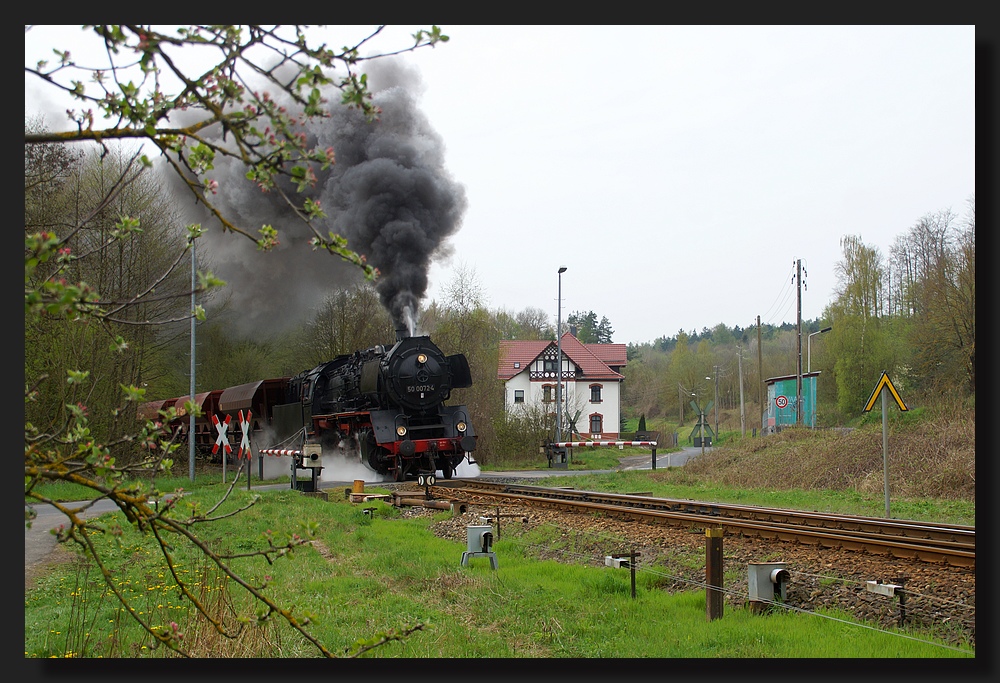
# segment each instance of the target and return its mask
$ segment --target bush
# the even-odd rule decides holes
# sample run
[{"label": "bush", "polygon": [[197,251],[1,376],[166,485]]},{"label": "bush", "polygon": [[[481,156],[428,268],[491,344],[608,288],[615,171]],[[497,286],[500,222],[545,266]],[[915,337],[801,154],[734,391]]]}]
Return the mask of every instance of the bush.
[{"label": "bush", "polygon": [[503,413],[492,421],[495,439],[493,444],[496,460],[493,464],[499,467],[512,467],[529,463],[536,463],[545,456],[538,451],[544,443],[550,439],[552,432],[551,418],[539,407],[523,405],[514,411]]}]

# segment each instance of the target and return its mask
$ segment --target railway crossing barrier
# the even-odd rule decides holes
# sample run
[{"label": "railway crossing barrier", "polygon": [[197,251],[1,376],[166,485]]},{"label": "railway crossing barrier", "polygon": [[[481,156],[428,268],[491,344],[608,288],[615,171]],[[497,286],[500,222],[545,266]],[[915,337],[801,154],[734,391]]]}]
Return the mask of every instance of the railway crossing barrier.
[{"label": "railway crossing barrier", "polygon": [[546,443],[543,447],[548,459],[550,468],[567,469],[568,461],[571,456],[571,449],[568,454],[566,450],[576,447],[589,447],[616,446],[620,448],[627,446],[651,447],[651,468],[656,470],[656,451],[659,432],[647,432],[648,439],[636,440],[601,440],[553,442]]},{"label": "railway crossing barrier", "polygon": [[[291,469],[291,488],[305,492],[319,492],[318,484],[320,473],[323,469],[321,457],[322,453],[320,445],[306,444],[303,450],[293,449],[275,449],[271,448],[258,450],[261,455],[292,456]],[[297,473],[299,469],[311,471],[311,480],[298,481]]]}]

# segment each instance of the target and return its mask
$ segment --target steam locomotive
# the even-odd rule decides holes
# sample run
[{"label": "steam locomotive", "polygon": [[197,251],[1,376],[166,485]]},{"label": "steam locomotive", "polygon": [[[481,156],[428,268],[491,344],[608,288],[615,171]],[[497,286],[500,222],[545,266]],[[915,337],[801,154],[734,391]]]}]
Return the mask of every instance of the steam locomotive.
[{"label": "steam locomotive", "polygon": [[344,439],[355,439],[362,461],[381,474],[391,474],[396,481],[425,472],[441,471],[445,479],[450,479],[467,452],[475,450],[476,440],[466,406],[445,406],[452,389],[471,387],[471,372],[464,354],[446,356],[427,336],[401,337],[389,350],[379,346],[341,356],[291,378],[288,387],[289,404],[275,407],[275,421],[284,420],[285,411],[289,411],[292,426],[298,422],[300,409],[308,443],[320,443],[324,449],[335,447]]},{"label": "steam locomotive", "polygon": [[[360,461],[379,474],[400,481],[439,471],[449,480],[463,460],[476,449],[476,435],[465,405],[445,405],[452,390],[472,386],[471,373],[465,354],[446,355],[426,336],[408,336],[397,330],[397,342],[389,348],[382,345],[339,356],[290,378],[264,380],[195,396],[205,413],[194,427],[201,450],[210,445],[213,410],[233,417],[246,411],[253,421],[247,429],[273,435],[276,444],[297,440],[298,450],[315,453],[339,447],[358,453]],[[158,408],[183,405],[187,397],[144,405],[139,416],[155,414]],[[187,419],[182,415],[175,419],[177,428],[186,432]]]}]

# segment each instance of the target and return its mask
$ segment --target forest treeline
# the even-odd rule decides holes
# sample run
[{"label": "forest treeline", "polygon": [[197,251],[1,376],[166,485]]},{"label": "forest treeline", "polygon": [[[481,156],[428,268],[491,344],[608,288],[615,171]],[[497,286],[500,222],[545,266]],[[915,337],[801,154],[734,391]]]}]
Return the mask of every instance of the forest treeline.
[{"label": "forest treeline", "polygon": [[[856,417],[883,370],[913,405],[950,401],[975,406],[975,204],[973,195],[962,215],[946,209],[920,217],[894,241],[887,255],[855,234],[842,237],[836,291],[821,318],[794,323],[744,327],[721,324],[699,333],[680,331],[645,344],[629,344],[622,403],[623,416],[690,420],[692,395],[701,406],[712,398],[721,410],[744,413],[748,430],[759,426],[765,379],[796,374],[799,352],[805,373],[808,334],[832,327],[808,343],[809,369],[818,371],[817,420],[820,426],[847,424]],[[132,416],[115,411],[122,385],[143,386],[149,399],[187,395],[190,381],[191,271],[176,267],[167,279],[157,280],[187,236],[165,184],[135,170],[135,155],[122,146],[102,156],[52,144],[25,147],[25,235],[68,225],[84,225],[66,241],[73,254],[89,254],[70,265],[73,278],[91,285],[106,309],[128,302],[149,289],[156,292],[141,305],[124,307],[99,327],[55,315],[25,316],[25,383],[41,377],[60,378],[84,364],[90,371],[87,405],[94,434],[111,442],[133,429]],[[258,379],[293,375],[343,353],[393,341],[396,333],[372,283],[359,275],[355,284],[330,291],[321,307],[301,311],[299,325],[241,337],[234,322],[240,313],[227,299],[225,288],[197,299],[208,315],[196,325],[195,391],[223,388]],[[506,416],[501,382],[496,378],[501,339],[555,339],[555,322],[539,307],[514,312],[490,308],[473,269],[461,266],[439,300],[426,302],[418,326],[448,353],[466,353],[473,371],[473,387],[455,392],[454,400],[467,403],[475,416],[483,461],[535,449],[551,423],[551,415]],[[26,406],[26,420],[37,425],[59,425],[73,405],[70,386],[60,380]],[[610,342],[614,312],[573,311],[563,323],[585,341]],[[142,215],[142,228],[126,241],[117,240],[122,215]],[[213,254],[199,254],[198,271],[211,272]],[[111,343],[117,331],[130,339],[124,350]],[[43,128],[41,120],[28,120],[26,130]],[[139,324],[150,319],[169,321],[153,326]]]},{"label": "forest treeline", "polygon": [[[778,326],[762,325],[760,330],[720,324],[699,334],[680,332],[644,345],[630,345],[623,404],[652,417],[675,409],[681,421],[688,395],[717,396],[720,408],[733,409],[749,403],[754,426],[760,426],[760,396],[767,398],[762,385],[770,378],[797,374],[800,353],[803,369],[821,373],[817,382],[818,426],[844,425],[857,418],[883,370],[914,405],[974,406],[976,381],[975,350],[975,201],[972,195],[962,216],[947,208],[918,218],[913,226],[895,238],[887,255],[855,234],[841,238],[842,255],[836,266],[837,287],[821,318]],[[809,337],[828,327],[828,332]]]}]

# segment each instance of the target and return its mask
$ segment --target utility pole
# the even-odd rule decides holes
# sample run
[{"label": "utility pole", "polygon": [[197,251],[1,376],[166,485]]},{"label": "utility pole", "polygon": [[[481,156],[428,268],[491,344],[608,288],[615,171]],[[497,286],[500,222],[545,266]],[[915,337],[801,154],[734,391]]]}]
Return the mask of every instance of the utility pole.
[{"label": "utility pole", "polygon": [[741,435],[745,437],[746,429],[745,415],[744,392],[742,373],[742,347],[738,345],[738,366],[739,380],[740,402],[741,430]]},{"label": "utility pole", "polygon": [[718,391],[718,373],[719,365],[713,366],[714,372],[714,380],[715,388],[714,386],[715,404],[715,439],[719,440],[719,423],[718,412],[719,408]]},{"label": "utility pole", "polygon": [[[191,244],[191,311],[190,334],[190,401],[195,404],[196,368],[196,340],[195,336],[196,326],[196,266],[195,245],[196,241],[192,239]],[[191,482],[195,482],[195,417],[192,411],[189,420],[189,430],[188,434],[189,450],[189,477]],[[223,460],[226,456],[225,451],[223,451]]]},{"label": "utility pole", "polygon": [[761,330],[761,320],[759,314],[757,317],[757,336],[758,346],[757,350],[759,375],[758,376],[758,392],[759,408],[761,419],[761,428],[763,431],[765,408],[763,398],[763,388],[764,380],[762,368]]},{"label": "utility pole", "polygon": [[684,421],[683,412],[683,408],[684,396],[683,389],[680,383],[678,381],[679,401],[679,425],[682,425]]},{"label": "utility pole", "polygon": [[801,277],[801,259],[796,261],[797,272],[796,276],[797,290],[797,352],[796,395],[796,425],[803,423],[802,397],[802,364],[801,341],[802,334],[801,303],[802,282]]}]

